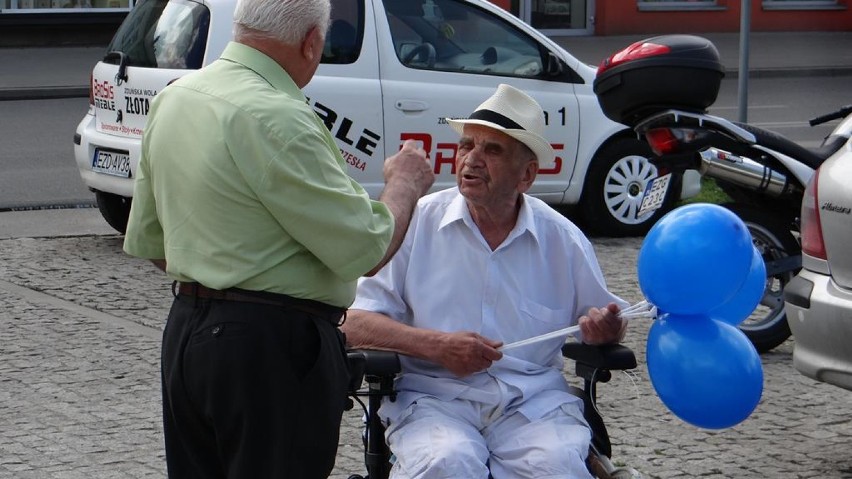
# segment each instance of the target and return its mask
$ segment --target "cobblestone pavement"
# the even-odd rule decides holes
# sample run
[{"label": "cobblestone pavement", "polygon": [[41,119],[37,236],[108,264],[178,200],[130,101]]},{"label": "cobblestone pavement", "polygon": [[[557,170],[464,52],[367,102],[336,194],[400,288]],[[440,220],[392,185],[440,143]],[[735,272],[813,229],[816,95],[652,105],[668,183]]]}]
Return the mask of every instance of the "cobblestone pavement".
[{"label": "cobblestone pavement", "polygon": [[[120,236],[101,235],[57,238],[0,239],[0,474],[0,478],[160,478],[165,476],[159,396],[159,336],[170,300],[169,283],[150,264],[122,254]],[[791,361],[792,339],[763,357],[765,384],[762,401],[750,418],[733,428],[716,431],[699,430],[671,415],[654,394],[644,363],[644,341],[650,324],[635,322],[625,343],[636,351],[640,366],[633,375],[617,374],[609,384],[601,385],[601,410],[613,439],[615,460],[639,469],[648,478],[852,478],[852,457],[849,444],[852,433],[852,392],[817,383],[794,372]],[[632,303],[641,299],[635,275],[635,258],[642,241],[638,239],[597,239],[593,240],[611,288]],[[363,471],[359,441],[361,412],[354,409],[345,415],[334,478],[345,479],[349,474]]]}]

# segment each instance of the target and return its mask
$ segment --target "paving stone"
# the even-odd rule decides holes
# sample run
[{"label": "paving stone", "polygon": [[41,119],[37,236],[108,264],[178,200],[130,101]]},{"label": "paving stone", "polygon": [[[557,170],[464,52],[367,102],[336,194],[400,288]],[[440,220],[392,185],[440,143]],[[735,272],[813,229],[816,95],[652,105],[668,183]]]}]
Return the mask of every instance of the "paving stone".
[{"label": "paving stone", "polygon": [[[121,253],[120,235],[0,240],[0,479],[58,479],[165,478],[159,384],[159,339],[171,299],[170,282],[149,263]],[[669,412],[653,391],[645,362],[645,342],[650,324],[642,321],[632,323],[625,342],[636,352],[639,367],[629,374],[615,374],[609,383],[600,385],[598,407],[606,421],[613,441],[614,461],[640,470],[646,478],[852,478],[852,456],[848,452],[852,436],[852,393],[802,377],[792,366],[793,338],[762,357],[764,376],[763,398],[752,416],[733,428],[708,432],[685,423]],[[632,303],[642,299],[634,268],[641,238],[594,238],[594,244],[611,289]],[[364,473],[361,437],[363,412],[357,407],[344,414],[338,460],[332,478],[344,479],[353,473]],[[581,383],[566,372],[573,384]]]}]

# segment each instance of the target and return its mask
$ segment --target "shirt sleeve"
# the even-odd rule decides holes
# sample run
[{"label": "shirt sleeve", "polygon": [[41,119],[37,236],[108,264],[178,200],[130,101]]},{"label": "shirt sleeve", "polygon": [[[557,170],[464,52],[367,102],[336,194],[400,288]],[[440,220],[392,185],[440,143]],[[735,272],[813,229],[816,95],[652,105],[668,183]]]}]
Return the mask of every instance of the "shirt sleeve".
[{"label": "shirt sleeve", "polygon": [[134,182],[134,193],[123,248],[125,252],[131,255],[146,259],[165,259],[164,233],[157,212],[152,185],[149,179],[148,164],[145,145],[143,141],[143,153],[138,165]]},{"label": "shirt sleeve", "polygon": [[[607,288],[605,279],[591,243],[584,237],[578,239],[575,245],[577,261],[574,262],[573,275],[576,279],[575,281],[577,304],[577,317],[587,314],[588,310],[593,307],[600,308],[611,302],[616,303],[620,308],[624,308],[629,304]],[[580,339],[581,335],[578,333],[574,336]],[[572,321],[576,324],[577,320]]]},{"label": "shirt sleeve", "polygon": [[416,233],[419,210],[415,210],[411,223],[403,242],[396,254],[378,273],[371,277],[364,277],[359,280],[355,300],[351,307],[353,309],[359,309],[384,314],[398,321],[411,324],[410,310],[405,297],[407,272],[411,256],[413,240]]}]

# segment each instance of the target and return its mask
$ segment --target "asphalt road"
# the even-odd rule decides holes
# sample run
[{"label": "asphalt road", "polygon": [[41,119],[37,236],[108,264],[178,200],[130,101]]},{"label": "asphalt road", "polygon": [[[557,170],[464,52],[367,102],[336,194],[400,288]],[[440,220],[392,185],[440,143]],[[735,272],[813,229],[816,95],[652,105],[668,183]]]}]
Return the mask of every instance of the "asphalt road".
[{"label": "asphalt road", "polygon": [[[94,196],[81,181],[74,161],[72,140],[75,129],[87,110],[87,100],[83,98],[63,99],[0,101],[0,170],[0,210],[7,209],[57,206],[90,205],[94,203]],[[817,146],[821,140],[837,123],[832,123],[812,128],[807,125],[807,120],[830,111],[850,102],[848,95],[848,76],[819,76],[815,77],[769,78],[750,79],[748,121],[758,126],[772,130],[806,146]],[[710,112],[735,121],[738,116],[738,87],[736,79],[725,79],[718,98]]]},{"label": "asphalt road", "polygon": [[0,158],[0,209],[50,206],[94,205],[94,194],[88,190],[80,178],[74,158],[73,137],[77,124],[81,121],[88,108],[88,98],[11,101],[0,101]]}]

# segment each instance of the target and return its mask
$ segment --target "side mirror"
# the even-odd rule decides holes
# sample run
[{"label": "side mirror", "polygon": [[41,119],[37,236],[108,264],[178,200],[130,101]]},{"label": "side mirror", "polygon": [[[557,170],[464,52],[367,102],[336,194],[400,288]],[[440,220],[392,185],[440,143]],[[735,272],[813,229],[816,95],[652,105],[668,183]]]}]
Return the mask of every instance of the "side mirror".
[{"label": "side mirror", "polygon": [[399,47],[399,58],[401,59],[405,58],[409,55],[415,50],[418,45],[419,44],[407,42],[405,43],[401,43]]}]

